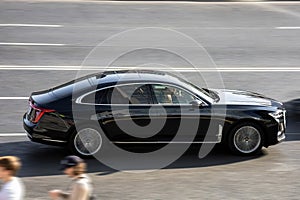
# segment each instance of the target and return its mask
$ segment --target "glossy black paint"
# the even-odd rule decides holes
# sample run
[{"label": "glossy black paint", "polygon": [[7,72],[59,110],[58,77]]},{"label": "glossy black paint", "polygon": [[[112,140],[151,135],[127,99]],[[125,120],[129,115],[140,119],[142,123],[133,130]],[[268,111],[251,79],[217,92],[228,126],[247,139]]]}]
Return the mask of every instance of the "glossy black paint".
[{"label": "glossy black paint", "polygon": [[[277,135],[279,131],[285,132],[285,127],[280,127],[280,123],[284,123],[284,118],[275,119],[268,113],[273,113],[279,110],[284,110],[281,103],[258,94],[244,91],[203,89],[196,88],[177,77],[171,75],[163,72],[149,71],[141,71],[135,72],[120,71],[116,72],[108,72],[90,75],[82,78],[51,89],[39,92],[33,92],[30,98],[31,103],[38,108],[49,109],[55,110],[52,112],[45,112],[36,124],[29,120],[28,113],[24,113],[23,124],[28,136],[32,141],[37,142],[54,145],[67,145],[70,141],[71,136],[76,132],[73,113],[74,111],[80,116],[79,123],[86,124],[91,123],[91,119],[96,117],[98,122],[108,138],[112,141],[125,142],[151,142],[160,141],[165,142],[172,141],[178,132],[179,125],[181,120],[185,120],[186,124],[199,124],[194,141],[199,142],[203,141],[207,134],[208,126],[211,122],[210,135],[209,141],[218,142],[218,138],[219,124],[222,124],[222,142],[226,143],[228,139],[228,135],[234,126],[242,122],[253,122],[259,125],[264,132],[264,141],[263,145],[266,147],[280,142]],[[75,103],[79,98],[91,91],[128,84],[144,84],[146,88],[150,90],[150,104],[140,104],[114,105],[114,112],[117,111],[117,115],[113,115],[111,105],[98,105]],[[163,104],[158,106],[158,100],[153,91],[153,85],[166,84],[181,88],[193,94],[198,99],[204,104],[196,106],[191,104]],[[152,121],[166,120],[164,127],[157,133],[150,137],[143,137],[143,134],[152,134],[150,133],[141,133],[140,137],[134,137],[126,133],[117,126],[116,122],[126,124],[131,121],[140,126],[145,126],[150,123],[150,116]],[[185,141],[192,133],[187,125],[182,131],[181,135],[178,139],[178,142]],[[121,113],[125,110],[129,110],[130,115],[125,115]],[[208,91],[212,98],[207,98]],[[163,107],[166,112],[160,112]]]}]

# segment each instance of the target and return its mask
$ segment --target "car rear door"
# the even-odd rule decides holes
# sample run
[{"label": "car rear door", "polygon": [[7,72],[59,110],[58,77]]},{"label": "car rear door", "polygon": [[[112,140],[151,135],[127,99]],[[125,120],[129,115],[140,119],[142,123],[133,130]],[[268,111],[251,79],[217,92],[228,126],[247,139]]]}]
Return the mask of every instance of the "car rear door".
[{"label": "car rear door", "polygon": [[102,116],[99,118],[99,122],[102,126],[105,131],[112,141],[117,142],[155,142],[159,140],[159,135],[156,134],[160,131],[157,124],[162,124],[160,120],[157,117],[157,112],[153,107],[153,101],[152,97],[150,93],[150,87],[148,84],[134,83],[129,84],[125,84],[116,86],[108,89],[105,99],[105,104],[110,106],[105,112],[100,108],[104,106],[102,101],[98,106],[99,114]]}]

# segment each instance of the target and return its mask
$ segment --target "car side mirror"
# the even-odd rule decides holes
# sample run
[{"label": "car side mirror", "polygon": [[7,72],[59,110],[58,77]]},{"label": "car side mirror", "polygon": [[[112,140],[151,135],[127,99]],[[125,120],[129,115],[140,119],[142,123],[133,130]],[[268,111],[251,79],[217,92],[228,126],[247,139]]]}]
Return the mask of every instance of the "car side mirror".
[{"label": "car side mirror", "polygon": [[194,107],[198,107],[197,108],[202,106],[203,104],[203,102],[199,100],[194,100],[189,103]]}]

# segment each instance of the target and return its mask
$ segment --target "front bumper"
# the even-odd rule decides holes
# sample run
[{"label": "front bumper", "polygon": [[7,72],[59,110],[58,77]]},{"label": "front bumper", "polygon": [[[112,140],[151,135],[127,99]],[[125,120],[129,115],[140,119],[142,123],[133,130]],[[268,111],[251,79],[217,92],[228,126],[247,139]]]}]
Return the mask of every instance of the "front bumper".
[{"label": "front bumper", "polygon": [[280,142],[284,141],[286,137],[285,135],[286,125],[282,122],[280,122],[278,126],[278,130],[279,129],[277,134],[277,138],[278,142]]},{"label": "front bumper", "polygon": [[285,137],[286,125],[286,110],[281,110],[277,116],[275,118],[273,115],[274,121],[275,119],[274,124],[271,129],[270,129],[268,138],[268,142],[267,146],[276,144],[281,142],[285,140],[286,136]]}]

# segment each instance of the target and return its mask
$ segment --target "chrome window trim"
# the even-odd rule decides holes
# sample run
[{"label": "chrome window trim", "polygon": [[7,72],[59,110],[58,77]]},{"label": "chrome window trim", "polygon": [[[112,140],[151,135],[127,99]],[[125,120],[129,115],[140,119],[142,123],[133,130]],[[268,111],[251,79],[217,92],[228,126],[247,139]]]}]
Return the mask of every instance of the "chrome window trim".
[{"label": "chrome window trim", "polygon": [[[204,101],[196,96],[190,91],[186,89],[179,86],[168,83],[152,82],[135,82],[137,83],[118,84],[101,88],[96,90],[91,91],[80,96],[76,99],[75,103],[85,105],[99,105],[106,106],[110,105],[117,106],[140,106],[181,106],[192,105],[190,104],[173,104],[169,103],[163,104],[102,104],[88,103],[84,103],[83,104],[82,99],[91,94],[103,90],[111,88],[118,86],[137,85],[147,85],[158,84],[170,86],[175,87],[177,88],[185,91],[200,101],[205,105],[203,106],[207,106],[210,104],[208,104]],[[204,99],[206,100],[205,97]]]}]

